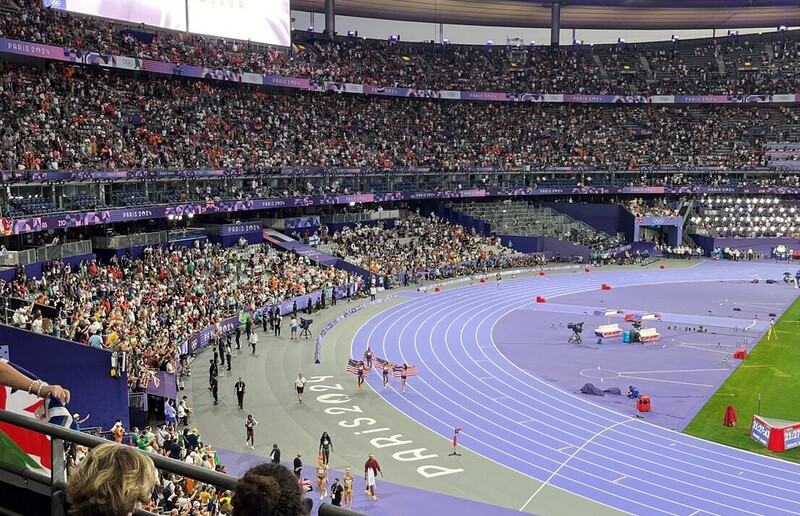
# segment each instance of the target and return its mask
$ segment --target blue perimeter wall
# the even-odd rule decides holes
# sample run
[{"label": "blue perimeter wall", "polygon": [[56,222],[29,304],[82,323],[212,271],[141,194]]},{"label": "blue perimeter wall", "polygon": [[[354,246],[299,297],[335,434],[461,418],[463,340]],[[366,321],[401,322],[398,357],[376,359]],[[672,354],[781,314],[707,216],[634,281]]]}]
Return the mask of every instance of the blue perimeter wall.
[{"label": "blue perimeter wall", "polygon": [[595,229],[602,231],[614,236],[619,232],[625,233],[626,241],[633,242],[634,216],[624,206],[617,204],[593,204],[571,203],[542,203],[542,206],[549,207],[574,219],[584,222]]},{"label": "blue perimeter wall", "polygon": [[71,400],[68,406],[71,413],[78,413],[83,417],[91,413],[90,419],[82,426],[87,427],[101,426],[106,431],[112,427],[116,419],[122,419],[125,428],[129,428],[128,393],[126,375],[116,378],[110,377],[111,355],[108,351],[7,326],[0,326],[0,345],[9,347],[9,360],[36,375],[48,383],[61,385],[71,391]]}]

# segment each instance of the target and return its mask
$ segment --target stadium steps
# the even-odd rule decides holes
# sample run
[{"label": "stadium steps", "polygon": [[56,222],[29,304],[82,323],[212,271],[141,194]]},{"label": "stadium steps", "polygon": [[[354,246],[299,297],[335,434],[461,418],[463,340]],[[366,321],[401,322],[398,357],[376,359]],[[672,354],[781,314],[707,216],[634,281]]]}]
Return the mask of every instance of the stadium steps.
[{"label": "stadium steps", "polygon": [[648,79],[652,79],[654,78],[652,69],[650,67],[649,63],[647,59],[644,55],[640,55],[639,57],[639,61],[641,65],[641,69],[642,69],[646,72],[647,76]]},{"label": "stadium steps", "polygon": [[716,59],[717,66],[721,77],[725,77],[726,69],[723,57],[719,55]]},{"label": "stadium steps", "polygon": [[265,229],[263,232],[264,239],[272,243],[283,242],[291,242],[296,241],[288,236],[276,230],[272,229]]},{"label": "stadium steps", "polygon": [[593,54],[592,56],[595,64],[598,68],[603,79],[607,79],[610,77],[609,76],[600,56],[596,54]]},{"label": "stadium steps", "polygon": [[9,3],[0,3],[0,17],[5,17],[8,15],[15,14],[19,8],[14,5]]}]

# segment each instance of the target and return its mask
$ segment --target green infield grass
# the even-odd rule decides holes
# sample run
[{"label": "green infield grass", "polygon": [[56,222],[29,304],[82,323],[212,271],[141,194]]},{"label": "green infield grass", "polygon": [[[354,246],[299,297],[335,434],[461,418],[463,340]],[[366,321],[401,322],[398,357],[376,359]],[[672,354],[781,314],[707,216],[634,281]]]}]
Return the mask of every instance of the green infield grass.
[{"label": "green infield grass", "polygon": [[[800,447],[781,453],[771,452],[749,437],[750,425],[754,412],[764,417],[794,421],[800,421],[800,298],[798,298],[776,322],[772,340],[766,334],[683,431],[688,434],[734,447],[761,453],[800,463]],[[734,405],[739,421],[734,427],[727,427],[722,423],[727,405]]]}]

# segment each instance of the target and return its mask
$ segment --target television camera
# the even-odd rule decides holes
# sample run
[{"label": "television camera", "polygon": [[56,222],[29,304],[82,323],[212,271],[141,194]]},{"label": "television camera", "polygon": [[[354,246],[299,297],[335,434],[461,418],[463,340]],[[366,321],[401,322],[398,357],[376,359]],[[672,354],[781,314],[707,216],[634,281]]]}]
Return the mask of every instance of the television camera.
[{"label": "television camera", "polygon": [[567,326],[568,329],[572,330],[573,334],[568,340],[570,342],[581,343],[582,341],[581,332],[582,334],[584,322],[579,322],[577,323],[568,323]]},{"label": "television camera", "polygon": [[311,337],[310,327],[313,322],[313,319],[300,318],[301,337],[305,336],[307,339]]}]

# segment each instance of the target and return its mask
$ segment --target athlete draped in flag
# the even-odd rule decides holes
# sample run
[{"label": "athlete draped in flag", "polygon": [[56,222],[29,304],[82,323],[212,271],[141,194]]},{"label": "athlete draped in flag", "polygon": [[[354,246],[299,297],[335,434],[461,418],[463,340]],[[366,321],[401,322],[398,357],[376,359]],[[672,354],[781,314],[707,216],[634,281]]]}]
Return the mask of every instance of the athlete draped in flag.
[{"label": "athlete draped in flag", "polygon": [[366,367],[363,360],[357,361],[354,359],[349,359],[346,371],[357,376],[358,380],[358,389],[361,390],[363,386],[364,380],[369,374],[370,370],[368,367]]},{"label": "athlete draped in flag", "polygon": [[401,380],[401,384],[402,392],[405,393],[405,389],[407,382],[407,378],[410,376],[418,376],[418,372],[416,366],[410,366],[406,364],[401,365],[403,366],[394,366],[393,371],[393,375],[396,379],[398,376]]},{"label": "athlete draped in flag", "polygon": [[390,375],[394,366],[394,364],[384,359],[380,358],[376,358],[375,360],[377,368],[382,370],[382,374],[383,384],[384,390],[388,387]]},{"label": "athlete draped in flag", "polygon": [[[49,385],[32,374],[9,363],[4,359],[0,360],[0,408],[40,419],[62,426],[71,427],[73,423],[71,414],[64,404],[70,400],[70,392],[59,385]],[[50,469],[51,461],[50,438],[46,435],[0,422],[0,461],[24,467]]]}]

